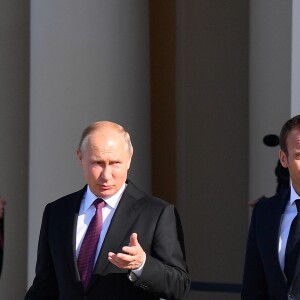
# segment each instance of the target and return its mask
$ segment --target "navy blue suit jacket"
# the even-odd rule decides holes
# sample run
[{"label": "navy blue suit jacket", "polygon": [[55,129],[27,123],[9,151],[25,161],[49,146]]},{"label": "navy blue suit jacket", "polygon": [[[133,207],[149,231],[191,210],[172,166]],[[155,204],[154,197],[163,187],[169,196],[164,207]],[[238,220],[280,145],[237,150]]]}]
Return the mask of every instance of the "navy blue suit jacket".
[{"label": "navy blue suit jacket", "polygon": [[244,271],[244,275],[242,287],[242,300],[267,300],[269,299],[284,300],[292,298],[297,300],[300,299],[300,261],[298,261],[293,282],[289,288],[286,277],[280,266],[278,252],[278,247],[281,223],[285,208],[290,198],[290,189],[287,189],[282,192],[270,198],[263,199],[257,203],[253,211],[249,231]]}]

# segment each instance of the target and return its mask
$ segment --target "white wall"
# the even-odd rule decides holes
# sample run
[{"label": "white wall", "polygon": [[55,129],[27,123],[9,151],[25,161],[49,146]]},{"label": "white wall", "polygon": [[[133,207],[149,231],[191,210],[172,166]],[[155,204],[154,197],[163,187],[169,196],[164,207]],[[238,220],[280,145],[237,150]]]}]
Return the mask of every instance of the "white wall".
[{"label": "white wall", "polygon": [[88,1],[72,0],[31,0],[31,25],[30,126],[29,212],[28,267],[28,285],[32,282],[36,258],[37,242],[42,214],[45,204],[82,187],[84,183],[78,163],[75,156],[75,152],[82,130],[90,123],[97,120],[110,120],[118,122],[125,126],[131,134],[133,143],[135,149],[132,168],[130,177],[140,186],[149,191],[151,184],[150,177],[149,80],[148,1],[144,0],[92,0]]}]

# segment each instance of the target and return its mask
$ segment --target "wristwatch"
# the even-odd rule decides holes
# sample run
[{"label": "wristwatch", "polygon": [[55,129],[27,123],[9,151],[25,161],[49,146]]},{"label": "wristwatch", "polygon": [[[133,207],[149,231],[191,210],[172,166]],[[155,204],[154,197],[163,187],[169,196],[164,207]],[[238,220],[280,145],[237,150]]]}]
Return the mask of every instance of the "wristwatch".
[{"label": "wristwatch", "polygon": [[131,270],[128,274],[128,278],[131,282],[135,282],[138,278],[138,276],[132,271]]}]

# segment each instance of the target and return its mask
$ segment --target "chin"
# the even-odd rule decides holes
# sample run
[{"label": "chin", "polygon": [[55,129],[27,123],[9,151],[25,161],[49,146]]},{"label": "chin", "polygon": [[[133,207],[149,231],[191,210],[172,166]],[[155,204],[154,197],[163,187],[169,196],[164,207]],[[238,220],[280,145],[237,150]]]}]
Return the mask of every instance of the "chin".
[{"label": "chin", "polygon": [[112,190],[102,190],[100,191],[99,191],[97,195],[100,197],[110,197],[110,196],[114,195],[114,191]]}]

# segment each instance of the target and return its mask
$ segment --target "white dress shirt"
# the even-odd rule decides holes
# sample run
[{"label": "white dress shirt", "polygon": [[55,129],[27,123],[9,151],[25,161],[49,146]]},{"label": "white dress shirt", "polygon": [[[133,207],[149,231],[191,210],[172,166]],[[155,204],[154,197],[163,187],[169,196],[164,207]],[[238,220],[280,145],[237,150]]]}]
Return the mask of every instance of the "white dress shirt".
[{"label": "white dress shirt", "polygon": [[[93,203],[98,197],[92,193],[88,185],[85,195],[83,197],[80,208],[79,213],[77,224],[76,243],[76,257],[78,257],[82,242],[90,222],[94,215],[95,215],[96,209]],[[95,257],[95,263],[98,256],[105,237],[109,227],[111,221],[118,205],[122,195],[126,187],[125,183],[124,186],[114,195],[108,198],[103,198],[105,205],[102,209],[102,216],[103,220],[101,233],[98,244]]]},{"label": "white dress shirt", "polygon": [[280,265],[282,270],[284,270],[285,255],[286,246],[291,224],[293,220],[297,214],[297,209],[296,205],[294,201],[297,199],[300,199],[300,197],[296,192],[294,189],[292,183],[291,186],[291,193],[290,198],[285,209],[281,224],[279,240],[278,249],[279,259]]}]

